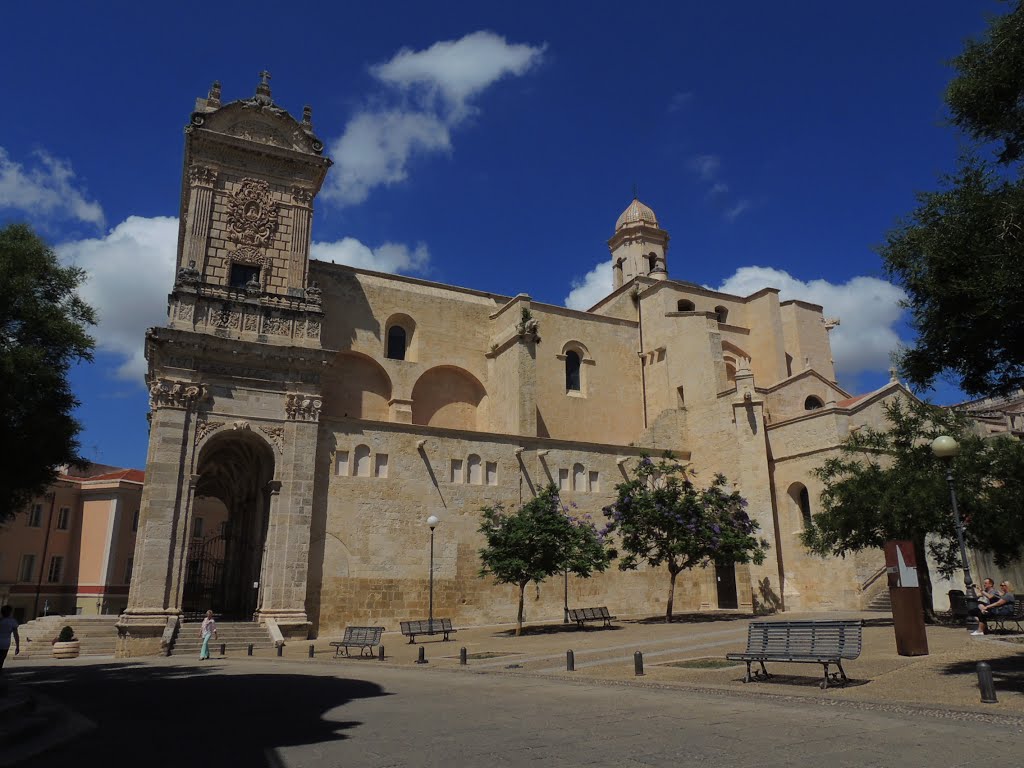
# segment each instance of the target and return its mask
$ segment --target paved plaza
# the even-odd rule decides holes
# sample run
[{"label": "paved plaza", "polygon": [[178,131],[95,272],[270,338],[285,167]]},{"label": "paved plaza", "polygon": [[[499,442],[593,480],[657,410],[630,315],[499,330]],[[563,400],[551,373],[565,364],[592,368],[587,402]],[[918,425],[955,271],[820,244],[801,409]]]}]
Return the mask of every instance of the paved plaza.
[{"label": "paved plaza", "polygon": [[[710,765],[955,766],[1012,755],[1024,724],[1024,646],[992,639],[969,639],[961,628],[930,627],[931,656],[909,659],[895,655],[891,626],[876,613],[865,628],[865,654],[846,666],[853,682],[848,688],[819,691],[813,665],[771,665],[779,677],[768,683],[742,684],[742,667],[707,669],[670,666],[681,661],[723,658],[726,652],[743,648],[747,616],[694,617],[672,625],[634,621],[618,622],[618,629],[582,631],[560,625],[535,625],[521,638],[512,637],[508,626],[459,631],[453,643],[425,637],[427,665],[414,664],[421,643],[409,646],[398,633],[385,633],[386,659],[334,659],[325,639],[315,643],[316,657],[308,658],[308,643],[289,645],[280,659],[269,649],[251,658],[236,653],[202,663],[187,657],[17,662],[8,668],[13,685],[33,690],[90,719],[95,729],[30,761],[32,766],[107,765],[115,753],[150,755],[145,765],[346,766],[515,766],[532,764],[646,766],[700,761]],[[975,658],[988,658],[996,671],[999,704],[980,705],[974,674]],[[634,676],[633,651],[644,650],[645,676]],[[576,673],[565,671],[565,649],[575,650]],[[465,646],[470,664],[460,668],[457,651]]]}]

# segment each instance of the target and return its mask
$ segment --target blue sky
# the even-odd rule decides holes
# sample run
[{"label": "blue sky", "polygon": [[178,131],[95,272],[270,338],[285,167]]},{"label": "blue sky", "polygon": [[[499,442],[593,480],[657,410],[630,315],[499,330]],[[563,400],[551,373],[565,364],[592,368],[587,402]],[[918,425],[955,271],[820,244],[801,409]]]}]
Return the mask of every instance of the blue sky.
[{"label": "blue sky", "polygon": [[[840,383],[852,391],[870,390],[888,379],[888,351],[908,333],[872,248],[956,157],[960,139],[945,123],[941,94],[952,73],[946,64],[1003,4],[941,0],[837,2],[492,3],[313,4],[186,2],[172,4],[48,2],[13,4],[3,11],[9,34],[0,53],[0,224],[25,220],[92,277],[84,293],[101,311],[96,362],[74,370],[85,456],[105,463],[144,467],[147,437],[141,355],[144,327],[161,322],[173,269],[184,128],[195,100],[218,78],[225,101],[252,96],[260,69],[270,70],[274,101],[298,116],[311,103],[314,125],[336,162],[315,213],[316,256],[557,304],[585,304],[609,283],[607,241],[635,186],[671,235],[669,276],[745,294],[771,284],[790,296],[821,303],[844,324],[833,332]],[[940,401],[958,398],[948,387],[937,394]]]}]

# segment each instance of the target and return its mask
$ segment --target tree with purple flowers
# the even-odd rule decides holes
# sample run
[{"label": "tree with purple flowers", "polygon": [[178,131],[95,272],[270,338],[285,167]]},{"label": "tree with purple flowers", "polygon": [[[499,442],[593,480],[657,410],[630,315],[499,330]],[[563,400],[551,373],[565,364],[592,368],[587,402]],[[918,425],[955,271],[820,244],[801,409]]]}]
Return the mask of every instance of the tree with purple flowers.
[{"label": "tree with purple flowers", "polygon": [[615,503],[603,509],[608,521],[602,535],[618,532],[625,555],[618,563],[621,570],[636,569],[642,561],[653,567],[668,566],[670,583],[666,612],[666,622],[672,621],[676,577],[684,570],[714,563],[763,563],[769,543],[755,536],[759,526],[746,512],[747,502],[736,490],[728,491],[728,482],[722,474],[716,474],[709,488],[696,488],[687,469],[667,451],[662,459],[654,461],[645,454],[634,468],[630,479],[616,486],[618,497]]},{"label": "tree with purple flowers", "polygon": [[519,590],[516,636],[521,635],[524,612],[524,593],[527,585],[567,571],[584,578],[607,569],[614,554],[587,515],[575,518],[561,501],[556,487],[552,484],[541,490],[537,496],[513,511],[507,511],[499,504],[480,510],[483,517],[478,531],[485,536],[487,546],[479,551],[481,562],[480,577],[493,576],[497,584],[516,584]]}]

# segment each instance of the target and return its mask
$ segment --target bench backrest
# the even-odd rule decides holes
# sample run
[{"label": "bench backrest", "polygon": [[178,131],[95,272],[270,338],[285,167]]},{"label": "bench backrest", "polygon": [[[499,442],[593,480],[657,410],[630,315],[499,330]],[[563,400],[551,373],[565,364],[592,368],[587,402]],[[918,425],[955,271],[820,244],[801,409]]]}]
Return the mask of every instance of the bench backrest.
[{"label": "bench backrest", "polygon": [[378,645],[385,627],[364,627],[350,626],[345,628],[345,632],[342,642],[345,643],[369,645]]},{"label": "bench backrest", "polygon": [[[401,633],[406,635],[413,634],[425,634],[431,631],[430,620],[422,620],[420,621],[404,621],[400,622]],[[442,619],[433,619],[433,632],[447,632],[454,631],[452,625],[451,619],[446,618]]]},{"label": "bench backrest", "polygon": [[569,609],[569,617],[570,621],[581,621],[592,620],[611,619],[610,614],[607,607],[595,607],[591,608]]},{"label": "bench backrest", "polygon": [[840,620],[836,621],[786,621],[752,622],[748,627],[747,654],[755,654],[789,656],[811,656],[850,659],[858,658],[862,649],[862,620]]}]

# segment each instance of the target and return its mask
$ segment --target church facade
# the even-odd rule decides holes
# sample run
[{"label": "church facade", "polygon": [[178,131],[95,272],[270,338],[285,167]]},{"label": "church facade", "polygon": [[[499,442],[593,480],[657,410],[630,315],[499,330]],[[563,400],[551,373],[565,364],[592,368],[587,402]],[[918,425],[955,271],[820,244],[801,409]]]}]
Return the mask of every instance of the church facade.
[{"label": "church facade", "polygon": [[[797,539],[820,489],[812,473],[859,424],[882,425],[882,402],[905,392],[897,382],[857,398],[836,384],[829,340],[831,321],[812,303],[781,300],[769,287],[749,296],[727,295],[669,277],[669,238],[652,209],[635,199],[622,211],[609,241],[614,290],[587,312],[539,303],[524,294],[506,296],[310,260],[313,204],[331,166],[306,110],[299,121],[274,104],[265,78],[252,98],[222,104],[219,83],[197,103],[186,132],[176,279],[170,287],[167,325],[147,331],[150,440],[130,595],[119,625],[121,655],[156,653],[179,618],[207,610],[276,626],[285,638],[337,634],[347,624],[396,624],[427,616],[430,551],[427,516],[438,516],[433,553],[434,613],[464,625],[511,621],[515,608],[514,590],[479,578],[479,508],[496,502],[515,507],[547,482],[558,485],[563,500],[597,519],[638,457],[670,450],[690,463],[699,485],[720,471],[742,492],[772,549],[763,565],[710,567],[679,576],[676,610],[740,609],[762,611],[861,608],[877,587],[881,557],[876,554],[824,562],[806,553]],[[527,620],[561,619],[564,606],[602,604],[623,615],[663,612],[669,575],[662,569],[623,573],[614,568],[590,579],[558,579],[529,589]],[[196,535],[196,517],[219,522]]]}]

